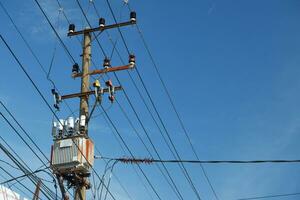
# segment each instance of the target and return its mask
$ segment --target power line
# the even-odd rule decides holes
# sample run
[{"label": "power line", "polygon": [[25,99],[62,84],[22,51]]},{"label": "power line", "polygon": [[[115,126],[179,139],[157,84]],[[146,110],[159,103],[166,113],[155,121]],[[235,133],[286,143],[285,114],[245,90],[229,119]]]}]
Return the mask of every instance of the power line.
[{"label": "power line", "polygon": [[[179,199],[183,199],[183,198],[174,181],[169,172],[165,166],[163,166],[167,174],[173,185],[172,185],[166,176],[162,171],[160,167],[157,164],[157,166],[162,174],[163,176],[171,187]],[[133,111],[144,131],[147,136],[147,138],[150,142],[158,157],[160,157],[157,150],[156,149],[145,128],[138,115],[129,98],[125,90],[123,90],[125,96]],[[130,78],[138,92],[142,100],[151,116],[155,123],[161,133],[162,134],[161,130],[155,119],[140,92],[137,86],[129,72],[127,72]],[[120,108],[134,130],[138,137],[141,141],[151,156],[151,153],[141,138],[141,137],[132,125],[131,121],[130,120],[126,115],[119,103],[117,102]],[[114,42],[113,42],[109,33],[107,32],[106,32],[113,46],[115,46]],[[123,64],[124,64],[124,62],[119,53],[117,49],[116,50],[116,51],[119,57]],[[99,18],[99,13],[94,3],[93,4],[94,8]],[[117,80],[120,85],[121,83],[115,72],[114,75]],[[166,139],[164,136],[164,140],[166,141]]]},{"label": "power line", "polygon": [[[47,165],[45,163],[40,157],[33,149],[28,143],[16,129],[8,120],[3,114],[1,111],[0,114],[5,121],[14,131],[26,145],[38,159],[42,162],[45,167],[47,167]],[[47,190],[48,190],[52,192],[51,190],[42,184],[42,188],[43,187]],[[19,167],[25,174],[27,172],[23,170]],[[28,171],[25,167],[24,169]],[[27,165],[28,169],[31,169],[28,167]],[[2,136],[1,139],[3,140]],[[2,150],[4,151],[3,147]],[[16,164],[15,160],[14,163]],[[23,162],[24,164],[26,163],[24,162]]]},{"label": "power line", "polygon": [[[181,117],[180,116],[178,111],[167,87],[164,81],[152,54],[143,34],[137,23],[136,25],[137,31],[139,34],[142,40],[142,42],[148,54],[153,65],[161,83],[175,113],[182,129],[183,130],[186,137],[194,155],[199,161],[200,159],[196,151],[189,135]],[[209,178],[203,165],[200,162],[200,166],[205,177],[214,195],[217,200],[219,199],[217,194]],[[131,9],[129,3],[130,2],[126,3],[125,3],[128,7],[131,12]]]},{"label": "power line", "polygon": [[[19,167],[21,171],[25,174],[29,173],[29,169],[31,171],[28,167],[28,169],[21,164],[4,146],[0,143],[0,148],[8,157],[8,158],[12,160],[15,165]],[[43,184],[42,183],[43,189],[41,190],[43,194],[48,198],[46,199],[54,199],[55,195],[53,195],[54,193],[47,187]],[[38,184],[37,183],[40,179],[37,177],[33,175],[29,175],[31,176],[28,176],[29,180],[34,184]]]},{"label": "power line", "polygon": [[[55,112],[52,109],[50,105],[47,101],[44,96],[39,89],[35,83],[27,72],[22,64],[16,56],[15,54],[5,40],[0,33],[0,37],[3,42],[11,54],[14,58],[16,62],[17,62],[19,66],[25,74],[26,76],[30,81],[39,95],[43,100],[46,105],[50,110],[57,120],[59,121],[59,119]],[[87,160],[86,156],[85,156],[79,148],[77,144],[72,140],[78,150],[83,157]],[[91,168],[95,173],[100,180],[101,180],[99,175],[92,166],[89,162],[88,163]],[[110,196],[115,200],[116,200],[115,198],[109,190],[109,192]],[[106,189],[108,188],[105,185]]]},{"label": "power line", "polygon": [[[77,3],[86,21],[90,27],[92,27],[83,9],[79,1],[80,0],[76,0]],[[96,39],[97,43],[101,50],[104,56],[107,57],[107,56],[104,50],[97,37],[95,33],[93,31],[94,38]]]},{"label": "power line", "polygon": [[[158,111],[157,110],[155,105],[145,84],[137,67],[137,65],[135,68],[139,78],[146,93],[159,119],[159,121],[160,121],[173,148],[178,159],[180,159],[180,156],[164,124],[162,120]],[[187,170],[183,164],[181,163],[180,162],[183,173],[197,197],[200,200],[201,198],[198,191],[195,186]],[[118,28],[120,34],[123,42],[128,54],[130,54],[130,52],[127,45],[124,37],[120,29]],[[111,6],[109,0],[106,0],[107,3],[109,7],[111,13],[115,22],[117,23],[117,21]],[[171,151],[172,153],[174,152],[172,151]]]},{"label": "power line", "polygon": [[[120,181],[118,177],[117,177],[115,173],[114,175],[117,181],[126,194],[129,199],[132,200],[133,200],[133,199],[127,190],[124,186]],[[101,154],[97,147],[95,147],[96,153],[97,151],[100,155]],[[124,152],[125,154],[125,150],[123,150]],[[107,163],[106,159],[105,162],[106,163]]]},{"label": "power line", "polygon": [[[25,134],[38,150],[49,163],[49,160],[45,154],[40,148],[37,144],[27,132],[18,121],[14,116],[3,103],[0,99],[0,103],[4,108],[5,110],[9,115],[21,129]],[[36,154],[36,153],[24,139],[16,129],[14,128],[13,127],[11,123],[9,123],[9,124],[15,131],[25,144],[31,149],[34,154]],[[4,120],[8,123],[8,121],[0,111],[0,115],[4,118],[6,119]],[[46,166],[46,165],[39,157],[40,161]]]},{"label": "power line", "polygon": [[[46,18],[47,18],[46,14],[45,13],[42,9],[40,5],[39,5],[37,1],[36,2],[43,13]],[[56,32],[52,25],[51,24],[49,20],[47,20],[51,26],[52,28],[52,30],[53,28],[55,32]],[[65,16],[65,12],[64,15],[68,22],[70,21],[68,20],[66,14]],[[58,0],[57,1],[58,4],[61,8],[61,5]],[[99,42],[98,43],[101,49],[101,46]],[[61,40],[60,38],[60,40],[62,43],[63,45],[63,42]],[[59,37],[57,33],[56,35]]]},{"label": "power line", "polygon": [[[8,11],[2,3],[0,1],[0,6],[3,10],[6,15],[9,19],[12,24],[16,30],[17,32],[20,36],[28,49],[38,64],[38,65],[44,73],[47,79],[53,86],[59,92],[58,88],[56,86],[54,81],[49,77],[50,71],[51,70],[54,58],[54,52],[52,57],[50,66],[48,72],[47,72],[45,68],[30,45],[29,43],[24,36],[20,30],[11,16]],[[68,103],[65,101],[63,101],[72,114],[73,114],[73,112],[70,107]],[[56,45],[55,48],[56,50]]]},{"label": "power line", "polygon": [[[161,172],[165,179],[174,191],[177,196],[179,199],[183,199],[182,195],[179,190],[165,165],[163,163],[162,165],[173,185],[171,185],[171,184],[166,176],[163,172],[161,168],[157,165],[158,168],[160,172]],[[116,100],[117,103],[122,112],[128,121],[141,142],[151,157],[153,157],[152,154],[143,140],[141,136],[134,126],[130,119],[123,108],[121,107],[120,103]],[[147,138],[151,144],[151,145],[155,152],[158,157],[161,158],[149,135],[141,121],[134,108],[132,107],[132,108],[138,119],[145,133]],[[124,90],[124,92],[126,97],[131,106],[132,106],[131,101],[130,100],[125,92]]]},{"label": "power line", "polygon": [[[126,150],[125,149],[120,141],[120,140],[116,134],[115,133],[112,127],[110,126],[112,126],[109,122],[107,118],[104,115],[103,118],[105,121],[107,125],[111,131],[111,132],[121,148],[124,154],[126,154]],[[143,185],[150,198],[153,200],[153,199],[148,188],[147,188],[145,184],[141,178],[141,177],[138,173],[136,169],[135,169],[133,165],[132,167],[135,173]],[[100,153],[98,149],[96,147],[96,151],[99,153]]]},{"label": "power line", "polygon": [[[83,10],[81,5],[78,0],[76,0],[77,3],[80,8],[81,11],[89,25],[91,26],[87,17]],[[145,177],[147,181],[149,184],[150,186],[151,184],[151,188],[154,189],[154,186],[153,188],[152,184],[149,183],[149,179],[147,178],[145,173],[143,172],[141,168],[140,169],[142,173]],[[100,44],[97,38],[96,39],[98,44],[101,49],[103,54],[104,54],[105,57],[106,55],[106,54],[104,50]],[[154,192],[157,194],[157,193],[155,190]],[[119,30],[119,27],[118,28]]]},{"label": "power line", "polygon": [[[120,138],[125,147],[131,155],[132,157],[133,155],[130,149],[126,143],[118,130],[107,113],[104,109],[102,105],[100,105],[107,118],[112,125],[116,132]],[[140,170],[146,179],[148,183],[152,189],[155,193],[158,198],[158,199],[162,200],[160,196],[157,192],[152,184],[139,165],[137,165]]]},{"label": "power line", "polygon": [[[18,184],[19,184],[32,194],[34,194],[34,192],[33,192],[24,184],[18,180],[16,180]],[[14,178],[12,174],[11,174],[6,170],[4,168],[0,167],[1,170],[7,174],[9,175],[7,176],[11,176],[9,177]],[[38,198],[42,200],[40,197]]]},{"label": "power line", "polygon": [[[21,189],[17,186],[13,184],[9,185],[10,184],[6,184],[9,189],[13,190],[12,187],[13,187],[21,193],[25,195],[26,196],[31,196],[29,195],[28,194],[24,192],[25,191]],[[0,176],[5,179],[7,178],[0,173]]]},{"label": "power line", "polygon": [[[158,157],[161,158],[156,147],[155,146],[149,134],[141,120],[138,114],[125,90],[123,90],[123,92],[126,98],[136,117],[143,130],[146,135],[147,138],[155,152]],[[168,179],[162,171],[160,167],[158,166],[159,169],[166,180],[171,187],[172,188],[179,199],[183,199],[183,198],[179,190],[169,172],[164,164],[162,164],[167,174],[173,185],[173,187],[171,184]],[[131,121],[127,115],[125,111],[121,106],[117,99],[116,100],[116,101],[119,107],[126,118],[132,127],[135,133],[138,137],[151,157],[152,157],[152,155],[150,151],[140,135],[133,125]],[[119,79],[115,72],[114,75],[117,80],[119,84],[121,84]]]},{"label": "power line", "polygon": [[256,197],[242,198],[236,199],[239,200],[248,200],[263,199],[272,198],[285,197],[292,196],[296,196],[300,195],[300,193],[292,193],[288,194],[282,194],[272,195],[260,196]]},{"label": "power line", "polygon": [[100,159],[107,159],[119,161],[125,163],[133,164],[142,163],[148,164],[155,163],[183,163],[200,164],[198,163],[205,164],[253,164],[270,163],[274,164],[279,163],[277,164],[284,163],[300,163],[300,160],[166,160],[147,158],[142,159],[126,157],[122,158],[114,158],[102,157],[101,155]]},{"label": "power line", "polygon": [[13,178],[0,183],[0,185],[6,184],[13,181],[17,180],[24,177],[28,177],[29,176],[40,172],[46,170],[44,169],[48,169],[48,166],[47,168],[41,169],[36,170],[32,172],[30,172],[26,174],[19,176]]},{"label": "power line", "polygon": [[52,24],[50,20],[43,9],[38,1],[39,0],[34,0],[35,2],[38,6],[41,11],[46,19],[48,23],[51,27],[55,34],[59,40],[65,51],[69,57],[72,64],[76,63],[75,59],[74,58],[71,54],[67,47],[64,43],[63,41],[56,30]]}]

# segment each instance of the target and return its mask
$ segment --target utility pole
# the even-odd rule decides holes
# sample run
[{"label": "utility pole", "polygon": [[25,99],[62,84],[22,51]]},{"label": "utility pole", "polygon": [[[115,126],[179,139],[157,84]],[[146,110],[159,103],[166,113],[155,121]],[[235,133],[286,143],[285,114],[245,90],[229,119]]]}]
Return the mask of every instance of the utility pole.
[{"label": "utility pole", "polygon": [[75,124],[73,119],[69,117],[66,121],[60,119],[58,123],[54,122],[52,133],[54,140],[54,144],[51,151],[51,166],[58,179],[58,181],[64,200],[69,199],[64,188],[64,181],[67,181],[68,186],[74,188],[74,200],[86,200],[86,190],[90,188],[91,186],[88,179],[94,160],[94,142],[89,138],[88,129],[88,123],[91,118],[93,109],[89,115],[89,99],[90,95],[95,95],[96,99],[94,107],[99,103],[101,103],[101,97],[104,93],[108,93],[110,102],[113,103],[115,98],[114,95],[117,90],[122,90],[122,86],[113,86],[111,79],[105,82],[106,88],[101,87],[99,80],[96,80],[93,84],[94,90],[90,89],[90,75],[102,74],[124,70],[132,69],[135,65],[135,56],[131,54],[129,57],[128,65],[113,67],[111,66],[109,58],[105,57],[103,64],[103,69],[98,69],[90,71],[91,55],[91,48],[92,42],[91,33],[96,32],[101,32],[110,29],[136,24],[136,12],[130,12],[130,21],[109,25],[105,25],[105,18],[99,18],[99,27],[93,28],[89,27],[79,31],[75,31],[75,25],[70,23],[68,35],[70,37],[79,35],[83,35],[82,66],[82,70],[80,70],[78,64],[74,63],[72,71],[72,78],[81,78],[81,92],[60,96],[56,91],[52,91],[55,101],[54,107],[59,110],[59,104],[63,99],[80,98],[80,103],[79,118],[76,119]]},{"label": "utility pole", "polygon": [[41,184],[41,180],[40,179],[37,183],[33,198],[33,200],[38,200],[39,198],[40,188]]},{"label": "utility pole", "polygon": [[[81,87],[81,93],[83,93],[89,91],[89,71],[91,56],[91,37],[90,33],[84,33],[83,49],[82,58],[82,68]],[[80,116],[84,115],[87,119],[89,117],[88,110],[89,105],[88,102],[88,96],[84,96],[80,97]],[[86,131],[85,134],[87,134],[87,129],[84,131]]]}]

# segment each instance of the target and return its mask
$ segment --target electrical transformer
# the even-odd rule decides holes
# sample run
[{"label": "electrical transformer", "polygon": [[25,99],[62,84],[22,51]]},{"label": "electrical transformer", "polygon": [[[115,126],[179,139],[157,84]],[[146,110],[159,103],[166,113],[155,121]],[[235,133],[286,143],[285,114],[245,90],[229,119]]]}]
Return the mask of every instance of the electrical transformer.
[{"label": "electrical transformer", "polygon": [[81,172],[88,173],[94,161],[94,146],[93,141],[89,139],[84,137],[75,137],[55,140],[51,150],[51,168],[55,171],[60,173],[77,172]]}]

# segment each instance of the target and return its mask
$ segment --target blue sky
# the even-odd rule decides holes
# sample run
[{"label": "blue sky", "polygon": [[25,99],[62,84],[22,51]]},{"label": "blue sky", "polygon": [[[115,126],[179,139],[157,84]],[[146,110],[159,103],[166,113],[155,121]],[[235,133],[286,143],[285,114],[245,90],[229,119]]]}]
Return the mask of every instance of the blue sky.
[{"label": "blue sky", "polygon": [[[300,26],[300,2],[295,0],[237,1],[215,1],[211,0],[195,1],[137,1],[131,0],[130,5],[137,13],[139,25],[155,59],[200,158],[208,160],[228,159],[232,160],[269,159],[298,159],[300,132],[300,94],[300,67]],[[247,197],[299,192],[300,187],[299,178],[300,169],[298,164],[234,165],[203,165],[220,199],[229,200]],[[2,57],[0,61],[3,76],[0,80],[0,98],[15,115],[45,152],[50,155],[52,115],[2,43],[0,50]],[[194,159],[192,152],[149,58],[135,27],[127,27],[122,30],[130,50],[135,53],[139,69],[149,91],[182,158]],[[32,0],[20,1],[1,1],[8,10],[46,69],[48,69],[53,51],[57,41],[50,27]],[[48,102],[52,103],[51,89],[52,87],[2,10],[0,14],[1,25],[0,31],[47,98]],[[135,88],[125,72],[120,72],[119,76],[125,89],[142,119],[162,158],[166,159],[173,158],[141,101]],[[123,152],[102,115],[92,121],[90,127],[90,135],[103,155],[111,157],[129,156]],[[60,44],[58,46],[50,76],[55,82],[60,91],[66,94],[79,91],[80,82],[71,78],[71,64]],[[122,135],[136,156],[143,157],[149,156],[115,103],[111,108],[106,96],[103,104]],[[58,9],[56,1],[40,0],[41,3],[77,62],[81,63],[80,58],[81,48],[76,39],[65,37],[68,25],[64,18],[60,18],[58,26]],[[118,164],[114,171],[134,199],[156,199],[153,193],[149,196],[131,167],[127,165]],[[1,134],[28,162],[33,169],[42,165],[14,134],[2,119],[0,122]],[[176,197],[155,166],[142,166],[162,199],[172,199]],[[203,200],[215,199],[198,165],[186,165],[189,172]],[[185,199],[197,199],[176,164],[168,164],[168,168]],[[75,1],[61,1],[66,14],[76,25],[77,29],[87,26]],[[130,117],[145,140],[146,138],[123,94],[118,92],[117,98]],[[128,20],[128,10],[122,6],[122,0],[111,0],[116,16],[123,21]],[[104,16],[109,24],[114,22],[104,0],[94,0],[100,13]],[[127,54],[117,30],[110,31],[124,60],[127,60]],[[88,18],[95,27],[99,21],[92,7],[88,8],[88,1],[81,1],[85,11],[89,10]],[[111,190],[119,198],[128,199],[113,176]],[[93,59],[101,68],[103,56],[95,42],[93,46]],[[99,38],[108,54],[113,50],[106,35],[102,34]],[[101,174],[104,166],[103,161],[97,160],[94,168]],[[63,104],[59,115],[63,119],[70,114]],[[132,76],[146,97],[135,71],[131,71]],[[78,107],[78,100],[68,101],[75,111]],[[112,60],[113,65],[121,64],[115,53]],[[300,197],[294,196],[277,199],[294,200]],[[1,158],[6,159],[1,151]],[[8,169],[17,174],[13,169]]]}]

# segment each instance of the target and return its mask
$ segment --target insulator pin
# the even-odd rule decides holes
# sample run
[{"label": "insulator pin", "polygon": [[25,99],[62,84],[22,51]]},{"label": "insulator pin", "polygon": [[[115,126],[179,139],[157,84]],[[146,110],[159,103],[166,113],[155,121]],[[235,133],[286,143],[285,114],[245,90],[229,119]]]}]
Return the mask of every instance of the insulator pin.
[{"label": "insulator pin", "polygon": [[79,65],[76,63],[75,63],[72,68],[72,74],[75,74],[79,73]]},{"label": "insulator pin", "polygon": [[100,18],[99,21],[99,25],[100,27],[104,27],[105,25],[105,19],[104,18]]},{"label": "insulator pin", "polygon": [[136,13],[137,12],[133,11],[131,12],[130,13],[130,21],[132,22],[136,22]]},{"label": "insulator pin", "polygon": [[133,66],[134,66],[136,61],[135,56],[136,55],[130,54],[129,57],[129,64]]},{"label": "insulator pin", "polygon": [[69,33],[73,33],[75,30],[75,25],[74,24],[70,24],[69,27]]},{"label": "insulator pin", "polygon": [[103,67],[106,69],[110,67],[111,66],[110,63],[110,59],[106,57],[105,58],[103,62]]}]

